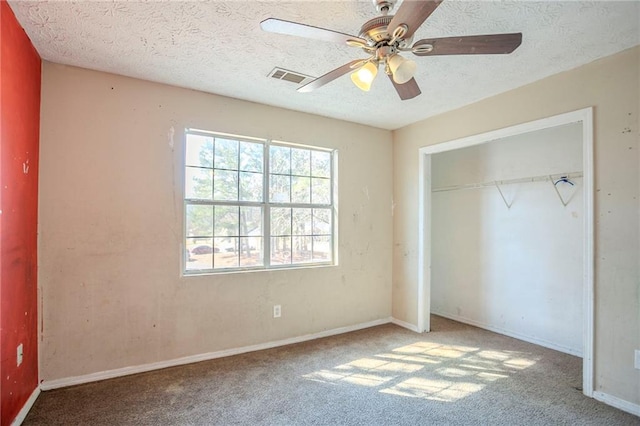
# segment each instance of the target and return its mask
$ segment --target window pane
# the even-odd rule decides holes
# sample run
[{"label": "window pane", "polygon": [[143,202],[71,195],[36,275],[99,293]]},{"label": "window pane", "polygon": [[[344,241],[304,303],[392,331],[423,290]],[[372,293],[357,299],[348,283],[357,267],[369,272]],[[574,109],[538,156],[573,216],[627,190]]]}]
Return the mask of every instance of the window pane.
[{"label": "window pane", "polygon": [[189,166],[196,166],[213,168],[213,138],[210,137],[192,134],[186,134],[186,147],[185,164]]},{"label": "window pane", "polygon": [[332,255],[331,256],[332,251],[331,238],[330,236],[313,236],[313,261],[324,262],[331,261]]},{"label": "window pane", "polygon": [[232,238],[215,238],[215,245],[218,249],[214,254],[214,269],[220,269],[238,267],[239,265],[239,237],[234,237]]},{"label": "window pane", "polygon": [[312,176],[317,177],[323,177],[327,178],[331,177],[331,154],[327,152],[312,151],[311,158],[312,156]]},{"label": "window pane", "polygon": [[240,142],[240,170],[244,171],[261,172],[263,171],[263,167],[264,145],[260,143]]},{"label": "window pane", "polygon": [[270,175],[270,201],[274,202],[283,203],[290,203],[290,176]]},{"label": "window pane", "polygon": [[312,178],[312,203],[317,204],[330,204],[331,200],[330,195],[330,179],[316,178]]},{"label": "window pane", "polygon": [[240,265],[241,267],[250,266],[263,266],[262,241],[262,237],[249,237],[247,238],[240,238],[240,247],[241,249],[239,257]]},{"label": "window pane", "polygon": [[271,237],[271,264],[275,265],[286,264],[291,264],[291,237]]},{"label": "window pane", "polygon": [[313,235],[331,235],[331,209],[313,209]]},{"label": "window pane", "polygon": [[299,149],[291,148],[291,172],[293,175],[310,176],[310,151],[305,149]]},{"label": "window pane", "polygon": [[291,174],[291,159],[290,157],[291,149],[287,147],[275,146],[270,146],[270,173],[287,174]]},{"label": "window pane", "polygon": [[240,236],[262,236],[262,207],[240,207]]},{"label": "window pane", "polygon": [[271,235],[278,236],[291,235],[291,208],[273,208],[270,210],[271,220]]},{"label": "window pane", "polygon": [[293,226],[292,233],[294,235],[312,235],[311,228],[311,209],[306,209],[298,208],[293,210],[292,215],[293,220],[292,225]]},{"label": "window pane", "polygon": [[306,236],[302,237],[297,237],[295,236],[291,238],[293,242],[292,259],[292,263],[307,263],[311,261],[312,257],[312,248],[311,237]]},{"label": "window pane", "polygon": [[220,169],[238,170],[238,158],[239,152],[238,141],[216,138],[215,141],[215,168]]},{"label": "window pane", "polygon": [[[334,184],[332,180],[333,154],[320,148],[308,148],[259,140],[237,140],[233,137],[186,133],[185,141],[185,244],[184,257],[185,271],[208,271],[258,267],[265,267],[265,263],[277,266],[298,265],[331,262],[333,246],[333,218],[332,193]],[[265,252],[270,246],[270,259],[265,259]],[[269,234],[265,234],[265,228],[269,228]]]},{"label": "window pane", "polygon": [[196,236],[203,237],[213,237],[213,206],[207,205],[187,205],[186,210],[186,230],[188,238]]},{"label": "window pane", "polygon": [[311,179],[307,177],[302,177],[292,176],[292,203],[310,203],[311,189]]},{"label": "window pane", "polygon": [[199,239],[187,238],[185,248],[186,246],[185,255],[186,256],[185,269],[188,271],[211,269],[213,268],[213,242],[211,238],[205,239]]},{"label": "window pane", "polygon": [[213,171],[209,169],[205,169],[189,167],[186,167],[185,172],[185,198],[190,199],[212,200],[213,180]]},{"label": "window pane", "polygon": [[240,172],[240,201],[255,201],[260,202],[263,198],[263,174],[250,172]]},{"label": "window pane", "polygon": [[214,200],[219,201],[238,201],[238,172],[234,171],[218,170],[214,170]]},{"label": "window pane", "polygon": [[225,236],[239,236],[239,207],[233,206],[215,206],[215,219],[214,236],[218,237]]},{"label": "window pane", "polygon": [[237,237],[215,237],[214,240],[214,259],[216,263],[228,263],[227,259],[228,259],[237,255],[238,239]]}]

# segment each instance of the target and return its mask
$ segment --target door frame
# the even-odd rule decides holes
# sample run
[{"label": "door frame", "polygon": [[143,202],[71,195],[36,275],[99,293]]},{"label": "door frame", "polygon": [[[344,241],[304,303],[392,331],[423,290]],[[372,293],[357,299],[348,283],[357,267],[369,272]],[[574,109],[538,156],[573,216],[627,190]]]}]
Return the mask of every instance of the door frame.
[{"label": "door frame", "polygon": [[419,219],[418,234],[418,308],[418,317],[417,332],[430,331],[431,271],[431,155],[457,149],[469,147],[516,135],[573,123],[582,123],[583,183],[583,209],[584,213],[583,232],[583,363],[583,393],[589,397],[593,397],[594,312],[594,210],[593,107],[582,109],[471,136],[424,147],[419,149],[419,190],[418,215]]}]

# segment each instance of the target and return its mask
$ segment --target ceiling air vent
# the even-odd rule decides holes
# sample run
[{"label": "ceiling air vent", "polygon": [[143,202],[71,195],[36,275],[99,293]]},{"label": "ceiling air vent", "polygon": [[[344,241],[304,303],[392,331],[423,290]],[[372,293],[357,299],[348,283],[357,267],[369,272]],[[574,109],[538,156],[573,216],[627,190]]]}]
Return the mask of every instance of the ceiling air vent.
[{"label": "ceiling air vent", "polygon": [[270,72],[268,76],[273,78],[290,82],[297,84],[305,83],[314,79],[313,77],[292,71],[276,67]]}]

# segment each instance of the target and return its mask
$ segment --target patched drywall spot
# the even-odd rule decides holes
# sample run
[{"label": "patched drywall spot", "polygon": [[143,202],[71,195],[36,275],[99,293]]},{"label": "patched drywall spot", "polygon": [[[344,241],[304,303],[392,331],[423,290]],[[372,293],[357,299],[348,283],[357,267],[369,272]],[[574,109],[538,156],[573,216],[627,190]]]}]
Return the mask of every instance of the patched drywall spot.
[{"label": "patched drywall spot", "polygon": [[168,136],[168,143],[171,150],[173,151],[174,147],[174,140],[175,130],[173,126],[172,125],[169,129],[167,136]]},{"label": "patched drywall spot", "polygon": [[365,195],[368,201],[369,199],[370,201],[370,198],[368,186],[364,186],[362,190]]},{"label": "patched drywall spot", "polygon": [[[179,223],[178,217],[177,198],[178,198],[176,192],[177,188],[176,183],[176,165],[174,159],[175,158],[171,158],[171,168],[172,192],[174,223]],[[174,143],[175,131],[174,125],[171,125],[167,132],[168,144],[172,153],[174,153],[175,141]],[[172,226],[171,228],[173,233],[176,237],[179,237],[180,233],[176,227]],[[171,124],[175,124],[175,120],[171,120]]]}]

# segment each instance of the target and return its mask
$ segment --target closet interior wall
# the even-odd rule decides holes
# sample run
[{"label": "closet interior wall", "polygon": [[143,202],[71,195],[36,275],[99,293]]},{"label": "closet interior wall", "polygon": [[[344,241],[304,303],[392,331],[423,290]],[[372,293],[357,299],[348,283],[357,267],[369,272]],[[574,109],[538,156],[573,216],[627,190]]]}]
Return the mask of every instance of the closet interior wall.
[{"label": "closet interior wall", "polygon": [[582,356],[583,241],[582,130],[580,122],[493,141],[472,147],[432,155],[432,265],[431,312],[443,316],[489,329],[579,356]]}]

